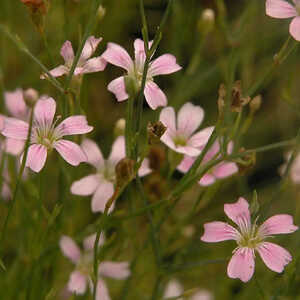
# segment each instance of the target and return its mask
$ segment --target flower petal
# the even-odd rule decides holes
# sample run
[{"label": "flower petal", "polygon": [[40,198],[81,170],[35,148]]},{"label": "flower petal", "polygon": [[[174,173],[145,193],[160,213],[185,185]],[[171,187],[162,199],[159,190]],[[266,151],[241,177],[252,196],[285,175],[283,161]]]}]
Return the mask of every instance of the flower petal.
[{"label": "flower petal", "polygon": [[254,255],[254,251],[253,249],[245,248],[238,248],[234,254],[233,255],[228,265],[227,269],[227,273],[230,278],[238,278],[242,281],[244,282],[248,282],[250,280],[254,273],[255,266]]},{"label": "flower petal", "polygon": [[157,109],[157,108],[162,106],[163,107],[167,105],[167,100],[166,96],[163,92],[154,82],[150,81],[149,80],[146,84],[144,92],[145,97],[148,104],[153,110]]},{"label": "flower petal", "polygon": [[2,131],[1,132],[3,135],[9,138],[20,140],[26,140],[27,138],[29,127],[29,125],[25,122],[18,119],[12,118],[5,118],[4,121],[4,127]]},{"label": "flower petal", "polygon": [[109,295],[108,289],[105,282],[101,279],[98,279],[97,283],[96,296],[96,300],[111,300],[110,296]]},{"label": "flower petal", "polygon": [[289,215],[285,214],[281,214],[279,215],[275,215],[267,219],[259,228],[259,233],[264,235],[265,236],[276,234],[286,234],[291,233],[299,229],[298,228],[298,227],[293,224],[293,217]]},{"label": "flower petal", "polygon": [[200,290],[194,294],[190,299],[191,300],[213,300],[214,298],[211,292],[210,292],[206,290]]},{"label": "flower petal", "polygon": [[90,139],[86,139],[88,138],[84,139],[81,145],[81,147],[86,154],[87,156],[88,161],[87,162],[93,166],[98,169],[99,167],[104,165],[104,161],[103,156],[100,149],[96,143]]},{"label": "flower petal", "polygon": [[91,175],[84,177],[81,179],[77,181],[73,182],[73,183],[71,186],[71,193],[77,195],[86,196],[91,195],[95,192],[97,188],[100,183],[100,178],[98,174],[94,174],[96,175]]},{"label": "flower petal", "polygon": [[194,157],[199,155],[201,152],[202,151],[198,149],[198,148],[187,145],[188,146],[177,146],[175,150],[176,152],[181,153],[185,155]]},{"label": "flower petal", "polygon": [[257,249],[262,259],[268,268],[275,272],[280,273],[284,270],[284,268],[288,263],[292,261],[292,257],[289,252],[285,249],[273,243],[267,242],[263,242]]},{"label": "flower petal", "polygon": [[112,64],[123,68],[128,71],[130,71],[133,67],[133,62],[131,58],[127,52],[124,48],[114,43],[108,43],[106,51],[102,54],[102,57],[108,62]]},{"label": "flower petal", "polygon": [[73,273],[72,271],[68,284],[68,288],[72,293],[79,294],[84,294],[86,290],[87,283],[86,276],[82,274],[82,273],[78,271],[74,271]]},{"label": "flower petal", "polygon": [[54,117],[56,110],[56,103],[54,99],[49,97],[50,98],[43,98],[37,101],[37,102],[34,108],[34,118],[37,123],[41,126],[45,126],[49,127],[52,125]]},{"label": "flower petal", "polygon": [[[112,183],[107,181],[104,181],[98,188],[93,196],[91,204],[92,210],[94,213],[97,212],[104,212],[105,208],[105,206],[108,201],[112,196],[114,192],[114,187]],[[112,205],[109,210],[110,213],[113,209],[114,208],[113,205]]]},{"label": "flower petal", "polygon": [[110,92],[114,93],[116,97],[119,102],[126,100],[129,97],[126,91],[125,81],[124,76],[122,76],[115,79],[109,83],[108,87],[107,87]]},{"label": "flower petal", "polygon": [[74,73],[75,75],[91,73],[102,71],[104,70],[107,64],[106,60],[105,60],[100,56],[98,57],[92,58],[86,61],[86,62],[82,67],[78,67],[76,68]]},{"label": "flower petal", "polygon": [[214,183],[215,183],[216,179],[213,175],[209,174],[205,174],[198,182],[201,186],[208,186]]},{"label": "flower petal", "polygon": [[228,177],[238,172],[238,168],[236,164],[231,162],[223,162],[215,167],[213,171],[214,176],[215,176],[220,179]]},{"label": "flower petal", "polygon": [[184,156],[183,160],[181,162],[177,167],[177,171],[178,170],[183,173],[187,173],[188,171],[191,167],[195,161],[195,158],[188,156]]},{"label": "flower petal", "polygon": [[[84,239],[84,249],[90,251],[88,250],[93,250],[96,238],[96,234],[97,233],[93,234]],[[104,233],[102,232],[100,236],[98,245],[99,247],[103,245],[105,241]]]},{"label": "flower petal", "polygon": [[[44,146],[40,144],[32,144],[28,149],[26,164],[26,166],[30,168],[32,171],[37,172],[37,173],[41,171],[45,164],[47,157],[47,148]],[[21,161],[22,163],[23,157],[23,156],[22,154]]]},{"label": "flower petal", "polygon": [[19,140],[8,138],[5,141],[5,151],[10,154],[15,155],[19,155],[23,152],[25,144],[24,140]]},{"label": "flower petal", "polygon": [[204,233],[202,237],[201,238],[202,241],[207,242],[217,242],[229,240],[237,240],[239,234],[235,228],[228,224],[223,222],[215,221],[216,222],[205,223],[204,226]]},{"label": "flower petal", "polygon": [[11,92],[5,92],[4,96],[5,100],[5,104],[7,109],[12,116],[18,118],[24,119],[26,117],[28,110],[25,102],[23,97],[23,93],[22,89],[16,89],[15,91]]},{"label": "flower petal", "polygon": [[155,59],[151,64],[149,70],[149,75],[151,76],[164,75],[173,73],[178,71],[182,68],[176,62],[176,57],[170,54],[165,54]]},{"label": "flower petal", "polygon": [[59,153],[63,158],[65,160],[70,164],[74,166],[78,166],[81,162],[86,162],[87,160],[86,154],[83,151],[78,145],[70,141],[66,140],[60,140],[56,142],[55,141],[54,147]]},{"label": "flower petal", "polygon": [[82,115],[75,115],[77,116],[72,116],[67,118],[62,122],[59,124],[55,130],[59,136],[60,137],[68,135],[85,134],[91,132],[93,129],[93,127],[88,125],[87,121],[86,116]]},{"label": "flower petal", "polygon": [[249,205],[247,201],[244,198],[240,197],[238,201],[236,203],[230,204],[224,204],[224,210],[226,215],[241,228],[250,228],[251,224],[250,214],[249,209]]},{"label": "flower petal", "polygon": [[267,0],[266,3],[266,14],[271,17],[276,18],[288,18],[293,17],[297,15],[297,12],[294,6],[293,6],[286,1],[280,0]]},{"label": "flower petal", "polygon": [[67,65],[71,65],[73,61],[74,57],[74,53],[73,48],[71,42],[67,40],[63,45],[60,52],[61,56],[63,57],[65,62]]},{"label": "flower petal", "polygon": [[165,107],[167,108],[163,108],[160,114],[160,118],[159,118],[162,123],[167,127],[167,131],[170,130],[174,133],[176,132],[176,123],[175,112],[173,107]]},{"label": "flower petal", "polygon": [[127,262],[118,262],[104,261],[106,262],[102,262],[99,266],[99,275],[101,276],[108,277],[116,279],[123,279],[127,278],[130,274],[129,263]]},{"label": "flower petal", "polygon": [[121,159],[125,158],[126,155],[125,150],[125,140],[124,136],[119,136],[114,142],[112,146],[112,149],[110,155],[108,159],[113,164],[117,164]]},{"label": "flower petal", "polygon": [[101,42],[102,38],[95,38],[94,36],[90,36],[86,41],[80,57],[80,61],[85,61],[92,56],[94,52],[95,52],[97,48],[99,43]]},{"label": "flower petal", "polygon": [[138,171],[138,175],[141,177],[143,177],[151,173],[152,171],[152,169],[150,167],[150,163],[148,158],[145,158],[142,163]]},{"label": "flower petal", "polygon": [[81,254],[80,250],[76,243],[75,243],[73,239],[67,236],[62,236],[59,242],[59,244],[60,248],[64,255],[65,256],[68,258],[75,264],[80,260]]},{"label": "flower petal", "polygon": [[[184,291],[182,285],[176,280],[171,280],[167,285],[164,294],[164,298],[168,298],[177,297],[183,294]],[[181,300],[180,298],[179,300]]]},{"label": "flower petal", "polygon": [[298,16],[299,17],[295,17],[292,21],[289,28],[290,33],[295,40],[300,41],[300,17]]},{"label": "flower petal", "polygon": [[188,145],[192,147],[200,148],[200,149],[204,148],[208,141],[214,129],[214,127],[212,126],[201,130],[195,134],[191,136],[191,137],[188,141]]},{"label": "flower petal", "polygon": [[[54,77],[59,77],[68,73],[69,73],[69,69],[68,67],[64,65],[61,65],[49,71],[50,74]],[[40,79],[46,79],[48,76],[49,75],[45,73],[40,76]]]}]

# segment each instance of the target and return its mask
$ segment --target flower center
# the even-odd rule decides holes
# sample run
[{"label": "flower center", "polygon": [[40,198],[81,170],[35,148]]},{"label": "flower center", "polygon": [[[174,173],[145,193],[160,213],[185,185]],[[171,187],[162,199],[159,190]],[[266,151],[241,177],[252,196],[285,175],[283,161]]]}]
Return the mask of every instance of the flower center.
[{"label": "flower center", "polygon": [[107,161],[106,160],[103,167],[99,169],[99,172],[106,180],[111,182],[114,183],[116,177],[115,174],[115,166],[111,162]]},{"label": "flower center", "polygon": [[174,138],[173,142],[174,142],[176,146],[185,146],[187,145],[187,141],[186,137],[185,137],[182,135],[178,135]]},{"label": "flower center", "polygon": [[35,133],[36,143],[41,144],[48,148],[49,149],[51,149],[53,144],[57,139],[56,135],[54,133],[54,128],[52,127],[49,128],[45,127],[36,127]]},{"label": "flower center", "polygon": [[88,276],[92,273],[93,267],[93,258],[91,253],[85,253],[81,258],[76,267],[77,270],[81,273],[87,276]]},{"label": "flower center", "polygon": [[255,222],[250,228],[245,228],[244,230],[240,230],[240,237],[237,241],[239,247],[245,247],[249,248],[254,249],[258,246],[257,245],[263,241],[263,237],[259,234],[257,226]]}]

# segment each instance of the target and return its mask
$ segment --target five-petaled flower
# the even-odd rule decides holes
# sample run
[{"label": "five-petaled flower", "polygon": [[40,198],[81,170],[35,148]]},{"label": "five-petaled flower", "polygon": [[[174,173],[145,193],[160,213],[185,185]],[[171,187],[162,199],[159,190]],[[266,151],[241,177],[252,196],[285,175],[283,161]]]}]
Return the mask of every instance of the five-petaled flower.
[{"label": "five-petaled flower", "polygon": [[[108,43],[107,49],[102,56],[107,62],[120,67],[126,70],[129,77],[133,79],[138,90],[141,86],[144,68],[146,57],[144,43],[141,39],[136,39],[134,43],[135,54],[135,58],[134,62],[124,48],[114,43]],[[146,83],[144,93],[147,102],[152,109],[156,109],[158,107],[167,105],[167,100],[166,96],[158,86],[153,82],[153,76],[170,74],[178,71],[182,68],[176,63],[176,58],[170,54],[165,54],[150,62],[146,78]],[[123,101],[129,98],[126,91],[125,82],[125,77],[121,76],[111,82],[108,86],[108,90],[115,94],[118,101]],[[152,42],[148,44],[151,46]]]},{"label": "five-petaled flower", "polygon": [[[238,172],[238,166],[233,162],[223,161],[210,169],[199,181],[198,183],[203,186],[207,186],[215,183],[219,179],[223,179],[232,175]],[[204,157],[203,164],[209,162],[210,160],[219,158],[220,154],[219,153],[220,147],[219,142],[215,142],[214,144]],[[180,172],[185,173],[191,168],[196,158],[188,156],[185,156],[177,168]],[[228,151],[229,155],[232,152],[233,144],[231,141],[228,145]]]},{"label": "five-petaled flower", "polygon": [[[56,126],[57,118],[54,122],[54,117],[56,109],[56,102],[51,98],[42,98],[35,103],[34,112],[33,124],[31,132],[30,143],[26,162],[26,166],[30,167],[35,172],[40,172],[44,166],[46,161],[48,151],[56,149],[63,158],[71,165],[76,166],[83,162],[87,161],[86,153],[77,145],[73,142],[63,139],[64,136],[88,133],[93,130],[93,127],[89,126],[85,116],[79,115],[69,117]],[[13,118],[5,118],[2,133],[6,137],[23,141],[26,141],[29,129],[29,124],[19,119]]]},{"label": "five-petaled flower", "polygon": [[[84,251],[82,252],[75,242],[69,236],[62,236],[60,240],[60,247],[64,255],[71,260],[71,262],[75,264],[76,268],[71,274],[67,285],[70,292],[77,294],[85,294],[88,285],[88,283],[93,290],[93,283],[91,277],[93,273],[93,252],[96,234],[94,234],[83,240]],[[129,266],[128,262],[122,262],[102,261],[98,267],[98,278],[96,292],[96,300],[110,300],[108,289],[103,278],[106,277],[116,279],[126,279],[130,274]],[[104,239],[102,236],[99,240],[99,247],[104,244]]]},{"label": "five-petaled flower", "polygon": [[[105,69],[107,63],[101,56],[92,58],[90,58],[96,50],[98,46],[102,39],[103,38],[95,38],[94,36],[90,36],[86,41],[78,62],[74,71],[74,76],[80,75],[102,71]],[[48,72],[54,77],[59,77],[69,73],[75,57],[71,42],[67,40],[63,45],[61,49],[60,53],[66,63],[57,67]],[[42,74],[40,79],[45,79],[47,76],[47,74]]]},{"label": "five-petaled flower", "polygon": [[[116,181],[116,175],[115,168],[118,162],[126,156],[125,151],[125,141],[124,136],[119,136],[115,141],[112,147],[112,150],[107,160],[104,159],[100,149],[95,142],[89,139],[84,140],[81,146],[88,158],[87,162],[94,167],[95,167],[97,172],[91,175],[86,176],[79,180],[74,182],[71,187],[71,192],[72,194],[84,196],[93,195],[91,205],[92,212],[104,212],[106,204],[114,193]],[[151,172],[149,165],[148,159],[145,159],[142,164],[139,170],[139,176],[145,176]],[[114,203],[110,208],[109,213],[114,209]]]},{"label": "five-petaled flower", "polygon": [[292,35],[295,40],[300,41],[300,0],[293,0],[294,4],[294,5],[291,4],[284,0],[267,0],[266,3],[266,14],[271,17],[276,18],[284,19],[287,18],[293,18],[293,19],[290,24],[289,30],[291,35]]},{"label": "five-petaled flower", "polygon": [[284,214],[275,215],[266,220],[262,225],[258,226],[255,220],[252,225],[248,203],[244,198],[240,198],[235,204],[225,204],[224,208],[225,214],[239,227],[237,229],[227,223],[217,221],[204,224],[204,233],[200,240],[207,242],[218,242],[228,240],[236,240],[238,247],[233,251],[233,255],[227,267],[227,273],[230,278],[238,278],[244,282],[249,281],[254,273],[255,264],[254,260],[256,251],[259,253],[261,258],[268,268],[275,272],[281,273],[286,265],[293,259],[291,255],[286,249],[265,240],[275,234],[287,234],[295,231],[299,228],[294,225],[292,216]]},{"label": "five-petaled flower", "polygon": [[194,133],[203,121],[204,115],[204,111],[200,106],[196,106],[191,103],[185,103],[181,108],[178,113],[177,118],[177,126],[176,121],[175,112],[173,107],[167,107],[162,110],[160,114],[160,121],[168,128],[164,134],[161,138],[161,141],[167,145],[171,149],[179,153],[185,154],[189,156],[196,156],[200,154],[201,150],[207,142],[213,130],[213,127],[208,127],[196,133]]}]

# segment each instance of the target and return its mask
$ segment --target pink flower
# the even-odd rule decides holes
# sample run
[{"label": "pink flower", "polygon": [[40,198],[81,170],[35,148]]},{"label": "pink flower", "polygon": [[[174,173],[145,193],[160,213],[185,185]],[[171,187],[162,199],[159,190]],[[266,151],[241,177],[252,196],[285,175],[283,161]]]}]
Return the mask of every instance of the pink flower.
[{"label": "pink flower", "polygon": [[[101,56],[92,58],[89,58],[93,55],[102,39],[103,38],[95,38],[94,36],[90,36],[86,41],[82,52],[77,65],[74,72],[74,75],[80,75],[102,71],[106,68],[106,62]],[[70,41],[66,41],[63,45],[61,49],[60,53],[66,63],[57,67],[51,70],[50,73],[53,77],[59,77],[63,75],[68,74],[70,70],[73,63],[74,57],[74,52]],[[41,79],[44,79],[48,76],[45,74],[41,75]]]},{"label": "pink flower", "polygon": [[268,268],[275,272],[281,273],[286,265],[293,259],[288,251],[281,247],[273,243],[265,241],[268,238],[275,234],[284,234],[291,233],[297,230],[297,226],[293,225],[293,220],[292,216],[283,214],[273,216],[266,220],[262,225],[258,226],[255,221],[253,225],[251,221],[248,202],[244,198],[240,198],[235,204],[225,204],[224,207],[225,214],[238,226],[238,230],[227,223],[217,221],[204,224],[204,233],[200,240],[207,242],[218,242],[228,240],[236,240],[238,247],[233,251],[233,255],[227,267],[227,273],[230,278],[238,278],[244,282],[249,281],[253,275],[255,264],[255,251],[257,251]]},{"label": "pink flower", "polygon": [[[91,277],[93,273],[93,251],[96,235],[95,233],[85,239],[83,243],[84,247],[84,251],[82,252],[75,242],[69,236],[63,236],[60,240],[60,246],[61,250],[66,257],[70,259],[72,263],[76,266],[74,271],[71,273],[68,284],[68,290],[73,293],[78,294],[83,294],[86,292],[88,284],[93,290],[93,283]],[[105,281],[102,279],[105,277],[117,279],[125,279],[130,275],[129,264],[126,262],[120,262],[104,261],[99,264],[98,269],[98,281],[96,293],[96,300],[111,300]],[[104,239],[102,235],[99,241],[99,246],[104,245]]]},{"label": "pink flower", "polygon": [[[115,168],[118,162],[126,156],[125,151],[125,141],[124,136],[119,136],[115,141],[112,147],[112,150],[107,160],[104,159],[100,149],[95,142],[89,139],[85,139],[81,145],[87,156],[89,164],[96,168],[96,173],[94,173],[74,182],[71,187],[71,193],[77,195],[86,196],[93,195],[91,205],[92,212],[104,212],[107,201],[109,200],[114,193],[116,180]],[[144,176],[150,173],[149,164],[148,160],[145,159],[139,171],[139,176]],[[112,206],[109,212],[111,212],[114,207]]]},{"label": "pink flower", "polygon": [[[295,184],[299,184],[300,182],[300,154],[298,154],[293,161],[289,171],[290,171],[290,175],[291,179]],[[287,162],[288,162],[292,154],[291,150],[290,152],[286,153],[285,156],[286,163],[285,163],[279,168],[279,172],[281,176],[283,175],[285,171],[287,166]]]},{"label": "pink flower", "polygon": [[176,122],[175,112],[173,107],[167,107],[162,110],[160,114],[160,121],[168,128],[164,134],[161,138],[161,141],[174,151],[191,156],[196,156],[200,154],[201,150],[207,142],[213,130],[213,127],[208,127],[196,133],[194,133],[203,121],[204,115],[204,111],[200,106],[196,106],[191,103],[185,103],[181,108],[178,113],[177,120],[177,125]]},{"label": "pink flower", "polygon": [[290,24],[289,30],[291,35],[292,35],[295,40],[300,41],[300,1],[298,0],[293,0],[294,4],[294,5],[291,4],[286,1],[282,0],[267,0],[266,3],[266,14],[271,17],[276,18],[284,19],[287,18],[293,18]]},{"label": "pink flower", "polygon": [[[29,149],[27,157],[26,166],[30,167],[34,172],[40,172],[44,166],[46,161],[48,151],[50,152],[55,148],[63,158],[71,165],[76,166],[80,163],[86,161],[87,157],[81,148],[73,142],[63,139],[63,137],[68,135],[83,134],[90,132],[93,128],[87,124],[86,117],[82,115],[72,116],[66,119],[57,126],[54,117],[56,109],[56,102],[51,98],[43,98],[38,100],[34,108],[34,117]],[[29,128],[29,124],[19,119],[13,118],[5,118],[2,133],[6,137],[22,141],[26,141]]]},{"label": "pink flower", "polygon": [[[120,67],[127,71],[127,75],[133,79],[138,90],[141,86],[143,73],[146,56],[144,46],[144,42],[137,38],[134,43],[135,54],[135,58],[134,62],[124,48],[114,43],[108,43],[107,49],[102,56],[107,62]],[[178,71],[182,68],[176,63],[176,58],[170,54],[165,54],[150,62],[144,93],[146,100],[151,108],[155,110],[158,107],[167,105],[167,98],[160,88],[154,83],[153,78],[158,75],[164,75],[173,73]],[[124,76],[121,76],[111,82],[108,86],[108,90],[113,93],[114,93],[118,101],[123,101],[129,98],[126,90]],[[148,44],[151,46],[152,42]]]},{"label": "pink flower", "polygon": [[[212,168],[202,177],[198,183],[202,186],[207,186],[212,184],[216,182],[216,180],[225,178],[230,176],[238,172],[238,168],[236,164],[232,162],[227,162],[225,161],[220,163]],[[220,149],[219,142],[216,142],[208,152],[205,156],[203,160],[203,164],[204,164],[215,158],[218,158]],[[177,168],[180,172],[185,173],[191,168],[195,160],[195,158],[186,155]],[[233,144],[229,142],[228,153],[230,154],[232,151]]]}]

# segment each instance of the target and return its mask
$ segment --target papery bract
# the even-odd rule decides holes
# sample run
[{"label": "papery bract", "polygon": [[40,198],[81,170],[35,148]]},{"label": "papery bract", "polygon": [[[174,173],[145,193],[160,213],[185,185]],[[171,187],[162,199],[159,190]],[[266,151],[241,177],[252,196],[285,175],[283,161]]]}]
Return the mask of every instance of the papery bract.
[{"label": "papery bract", "polygon": [[248,202],[243,198],[239,198],[238,202],[231,204],[225,204],[224,207],[225,214],[239,227],[237,229],[226,223],[217,221],[204,224],[204,233],[200,240],[207,242],[217,242],[229,240],[236,240],[238,247],[233,251],[233,255],[227,267],[227,273],[230,278],[238,278],[245,283],[250,280],[254,273],[255,263],[255,252],[257,251],[268,268],[276,272],[281,273],[286,265],[293,259],[288,251],[281,247],[273,243],[266,241],[266,239],[271,237],[275,234],[287,234],[295,231],[299,228],[294,225],[292,216],[284,214],[271,217],[265,221],[262,225],[258,226],[255,221],[252,225]]},{"label": "papery bract", "polygon": [[[134,43],[135,55],[135,60],[132,59],[124,48],[114,43],[108,43],[107,49],[102,56],[107,62],[120,67],[127,71],[127,75],[132,79],[135,84],[137,89],[141,88],[143,74],[146,57],[144,42],[137,38]],[[176,58],[170,54],[165,54],[150,62],[146,78],[146,83],[144,93],[148,105],[153,109],[167,105],[167,98],[161,89],[154,83],[153,78],[158,75],[164,75],[173,73],[178,71],[182,68],[176,63]],[[115,94],[118,101],[123,101],[129,98],[126,91],[125,82],[125,77],[121,76],[112,81],[108,86],[108,90]],[[151,47],[152,43],[151,41],[148,46]]]}]

